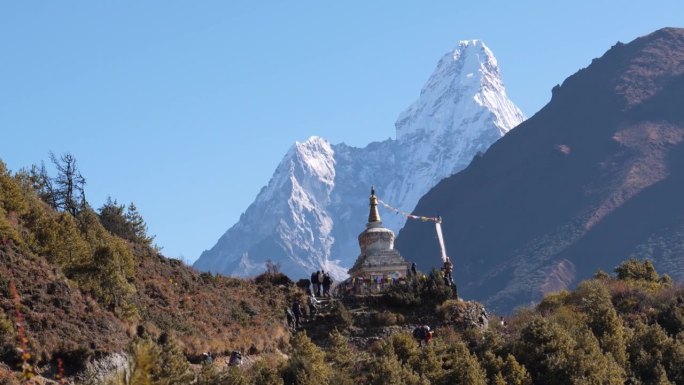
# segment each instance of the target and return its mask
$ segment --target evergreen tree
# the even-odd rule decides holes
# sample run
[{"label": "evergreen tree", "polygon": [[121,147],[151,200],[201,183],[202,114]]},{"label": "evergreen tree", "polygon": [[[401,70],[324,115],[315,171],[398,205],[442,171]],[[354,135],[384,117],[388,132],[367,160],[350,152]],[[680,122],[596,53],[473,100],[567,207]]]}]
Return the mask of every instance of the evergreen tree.
[{"label": "evergreen tree", "polygon": [[158,341],[161,348],[157,368],[154,373],[155,385],[184,385],[192,382],[195,376],[190,370],[189,364],[177,343],[173,337],[166,333],[162,333]]},{"label": "evergreen tree", "polygon": [[226,380],[225,373],[221,372],[214,364],[208,363],[203,363],[194,383],[196,385],[210,385],[225,384]]},{"label": "evergreen tree", "polygon": [[76,216],[82,207],[85,201],[85,188],[86,181],[78,169],[75,157],[68,153],[61,155],[59,159],[52,153],[50,153],[50,158],[57,170],[57,176],[53,179],[54,191],[54,200],[57,208]]},{"label": "evergreen tree", "polygon": [[423,378],[412,370],[408,365],[402,365],[395,352],[392,343],[386,341],[381,348],[380,354],[372,361],[369,370],[369,375],[367,383],[373,385],[429,385],[428,379]]},{"label": "evergreen tree", "polygon": [[126,206],[118,204],[118,202],[110,197],[108,197],[106,202],[97,210],[99,211],[98,216],[100,223],[111,233],[125,239],[130,239],[132,235],[126,216],[124,212]]},{"label": "evergreen tree", "polygon": [[415,339],[411,334],[403,332],[405,333],[392,334],[388,340],[392,346],[395,354],[402,364],[404,364],[412,360],[419,355],[419,349]]},{"label": "evergreen tree", "polygon": [[657,367],[666,367],[666,351],[671,347],[672,341],[658,324],[646,325],[638,320],[634,327],[633,335],[629,342],[628,349],[630,364],[633,374],[642,381],[648,383],[653,383],[659,380],[661,376],[657,371]]},{"label": "evergreen tree", "polygon": [[134,203],[132,203],[127,207],[108,197],[107,201],[99,209],[98,217],[101,224],[111,233],[128,241],[149,245],[154,238],[147,235],[147,226],[145,222]]},{"label": "evergreen tree", "polygon": [[578,332],[575,336],[576,342],[576,346],[574,351],[565,364],[568,369],[570,383],[602,384],[607,385],[622,385],[626,380],[625,372],[623,368],[617,364],[611,354],[603,354],[598,341],[591,331],[585,329]]},{"label": "evergreen tree", "polygon": [[[271,366],[267,364],[264,360],[259,360],[253,365],[252,370],[252,383],[255,385],[283,385],[283,379],[279,375],[277,371]],[[339,385],[338,383],[334,382],[334,384]]]},{"label": "evergreen tree", "polygon": [[439,379],[443,374],[442,364],[440,359],[436,353],[434,347],[434,343],[421,349],[419,355],[412,358],[410,363],[413,370],[421,376],[427,379],[431,383],[433,383]]},{"label": "evergreen tree", "polygon": [[402,369],[400,361],[393,355],[383,355],[374,359],[371,365],[370,374],[368,380],[368,384],[373,385],[404,385],[405,383],[402,377]]},{"label": "evergreen tree", "polygon": [[658,322],[672,337],[684,331],[684,296],[679,295],[659,314],[657,318]]},{"label": "evergreen tree", "polygon": [[329,335],[330,346],[325,355],[326,357],[326,361],[329,362],[334,372],[342,372],[348,374],[351,378],[351,370],[354,364],[354,355],[346,337],[335,328]]},{"label": "evergreen tree", "polygon": [[684,384],[684,333],[679,333],[667,351],[665,358],[668,365],[668,375],[671,381],[677,384]]},{"label": "evergreen tree", "polygon": [[469,352],[464,343],[460,342],[455,345],[455,351],[450,355],[449,369],[441,379],[440,384],[447,385],[487,385],[486,371],[482,368],[475,355]]},{"label": "evergreen tree", "polygon": [[129,366],[130,374],[125,377],[129,380],[124,384],[129,385],[153,385],[153,374],[156,369],[156,365],[159,357],[159,351],[155,344],[149,341],[139,341],[133,345],[131,358],[129,361]]},{"label": "evergreen tree", "polygon": [[251,385],[248,379],[245,375],[241,368],[236,366],[229,366],[226,371],[224,378],[224,381],[220,384],[231,385]]},{"label": "evergreen tree", "polygon": [[567,365],[572,356],[574,345],[572,338],[565,330],[541,317],[537,316],[523,328],[519,339],[514,347],[515,356],[529,371],[535,383],[543,383],[548,385],[569,384],[570,374]]},{"label": "evergreen tree", "polygon": [[626,338],[624,334],[624,328],[620,319],[612,303],[611,296],[603,282],[596,280],[582,282],[575,291],[572,296],[578,307],[582,312],[588,315],[588,325],[599,341],[602,349],[612,355],[616,362],[623,366],[626,364],[627,357],[626,352]]},{"label": "evergreen tree", "polygon": [[27,204],[20,187],[12,177],[6,167],[4,163],[0,160],[0,209],[4,209],[5,213],[13,213],[19,215],[21,215],[25,213],[27,209]]},{"label": "evergreen tree", "polygon": [[138,212],[137,208],[133,202],[131,202],[128,207],[125,217],[127,223],[130,230],[130,237],[132,237],[127,239],[137,242],[147,244],[149,245],[154,238],[147,235],[147,226],[143,218],[139,212]]},{"label": "evergreen tree", "polygon": [[119,238],[113,236],[101,226],[96,215],[92,210],[88,209],[81,212],[78,217],[83,229],[87,230],[83,235],[86,241],[91,245],[92,253],[89,259],[71,274],[79,283],[83,290],[91,292],[102,305],[119,315],[129,318],[135,315],[136,309],[132,302],[132,296],[136,290],[131,283],[135,274],[133,256],[131,251],[124,241]]},{"label": "evergreen tree", "polygon": [[630,259],[620,264],[615,270],[618,279],[627,281],[628,280],[641,280],[649,282],[655,282],[659,281],[659,276],[650,260],[645,260],[642,262],[632,256]]},{"label": "evergreen tree", "polygon": [[494,381],[495,377],[500,374],[504,365],[504,362],[502,358],[496,355],[491,351],[485,351],[480,359],[481,365],[485,371],[488,378],[490,382]]},{"label": "evergreen tree", "polygon": [[314,344],[311,341],[305,332],[297,332],[292,341],[292,352],[287,363],[283,369],[283,378],[286,385],[328,385],[331,374],[331,369],[324,360],[325,356],[323,352]]},{"label": "evergreen tree", "polygon": [[501,373],[497,373],[491,381],[491,384],[494,385],[509,385],[504,378]]},{"label": "evergreen tree", "polygon": [[503,377],[508,385],[532,385],[532,379],[525,367],[519,364],[513,355],[509,354],[506,359],[503,365],[502,372]]},{"label": "evergreen tree", "polygon": [[667,374],[665,370],[661,364],[659,364],[655,367],[654,372],[654,374],[655,378],[653,384],[654,385],[675,385],[668,378]]}]

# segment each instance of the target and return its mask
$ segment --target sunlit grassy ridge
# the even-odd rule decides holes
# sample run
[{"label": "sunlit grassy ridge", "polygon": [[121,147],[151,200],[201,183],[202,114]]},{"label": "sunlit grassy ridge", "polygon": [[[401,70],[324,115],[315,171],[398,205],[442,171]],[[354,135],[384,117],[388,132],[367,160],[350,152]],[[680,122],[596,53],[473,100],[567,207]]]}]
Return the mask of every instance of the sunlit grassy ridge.
[{"label": "sunlit grassy ridge", "polygon": [[289,339],[282,318],[286,292],[271,285],[258,285],[249,281],[198,273],[179,261],[165,258],[152,245],[141,216],[135,210],[122,211],[114,200],[95,211],[86,200],[72,198],[71,210],[54,204],[59,198],[58,186],[45,187],[48,177],[35,169],[11,174],[0,161],[0,288],[1,360],[14,369],[20,360],[13,314],[14,304],[8,288],[11,281],[16,285],[33,366],[56,365],[58,358],[64,358],[67,374],[82,370],[86,361],[111,353],[125,350],[140,336],[155,340],[162,334],[172,335],[183,353],[192,359],[209,350],[221,354],[236,349],[269,352],[277,351],[279,345],[286,345]]}]

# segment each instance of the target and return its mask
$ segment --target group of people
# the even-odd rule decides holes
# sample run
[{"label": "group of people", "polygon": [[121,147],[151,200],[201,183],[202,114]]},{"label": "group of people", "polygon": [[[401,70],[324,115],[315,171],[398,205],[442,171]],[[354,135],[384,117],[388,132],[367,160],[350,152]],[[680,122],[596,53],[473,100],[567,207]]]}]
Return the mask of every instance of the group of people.
[{"label": "group of people", "polygon": [[[231,354],[227,362],[228,366],[242,366],[242,352],[235,350]],[[209,365],[213,364],[215,360],[215,355],[210,351],[202,353],[203,363]]]},{"label": "group of people", "polygon": [[286,307],[285,309],[287,320],[288,325],[291,329],[295,330],[301,327],[301,324],[304,314],[300,299],[295,299],[291,307]]},{"label": "group of people", "polygon": [[422,322],[412,331],[413,337],[417,340],[419,347],[428,345],[431,340],[433,335],[433,331],[431,330],[429,326]]},{"label": "group of people", "polygon": [[[304,311],[304,307],[301,301],[297,297],[293,302],[292,306],[285,309],[288,325],[294,330],[300,328],[305,315]],[[319,310],[320,302],[313,295],[308,297],[309,302],[308,304],[309,310],[308,315],[309,321],[314,319]]]},{"label": "group of people", "polygon": [[330,296],[330,289],[333,283],[333,280],[329,273],[322,270],[320,270],[312,273],[310,279],[312,286],[312,291],[316,297],[326,296]]},{"label": "group of people", "polygon": [[442,268],[444,275],[444,277],[445,285],[450,286],[454,285],[453,284],[453,278],[452,274],[453,270],[453,265],[448,257],[444,263],[444,265]]},{"label": "group of people", "polygon": [[[310,284],[312,288],[308,289],[308,310],[309,320],[312,320],[318,313],[321,303],[316,297],[330,296],[330,290],[333,283],[333,279],[327,271],[320,270],[311,274]],[[291,306],[285,308],[288,325],[294,330],[300,328],[305,315],[305,306],[300,299],[296,298],[293,302]],[[302,288],[309,287],[307,280],[303,280]]]}]

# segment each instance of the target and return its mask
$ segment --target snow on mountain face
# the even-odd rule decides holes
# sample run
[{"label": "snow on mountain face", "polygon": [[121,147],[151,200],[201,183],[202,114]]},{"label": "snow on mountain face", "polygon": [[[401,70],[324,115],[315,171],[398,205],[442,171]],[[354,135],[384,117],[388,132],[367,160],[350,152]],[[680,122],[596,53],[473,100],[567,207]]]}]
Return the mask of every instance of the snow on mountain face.
[{"label": "snow on mountain face", "polygon": [[[400,114],[396,123],[397,139],[371,143],[363,148],[355,148],[344,144],[332,145],[320,137],[312,137],[304,143],[296,143],[281,161],[268,185],[264,187],[237,223],[226,232],[212,249],[204,252],[193,266],[200,270],[243,276],[255,275],[263,271],[265,261],[271,260],[280,264],[282,271],[292,277],[306,277],[312,271],[324,269],[339,279],[346,276],[346,271],[354,262],[359,254],[357,236],[364,228],[367,214],[367,200],[370,185],[375,185],[380,197],[396,207],[411,211],[422,196],[441,180],[463,169],[478,152],[482,152],[509,130],[524,120],[523,114],[506,96],[496,60],[491,52],[480,40],[462,41],[456,49],[442,57],[416,102]],[[404,217],[382,211],[384,225],[396,232],[405,224]]]}]

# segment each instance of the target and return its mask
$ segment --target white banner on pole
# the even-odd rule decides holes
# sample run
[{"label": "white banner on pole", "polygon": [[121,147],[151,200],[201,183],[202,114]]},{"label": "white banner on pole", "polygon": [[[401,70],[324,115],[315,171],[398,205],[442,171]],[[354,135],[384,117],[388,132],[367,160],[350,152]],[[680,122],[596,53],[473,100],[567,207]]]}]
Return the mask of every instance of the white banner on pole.
[{"label": "white banner on pole", "polygon": [[440,246],[441,251],[441,255],[443,262],[446,262],[448,258],[446,252],[444,240],[441,227],[441,223],[439,221],[437,222],[436,223],[436,230]]}]

